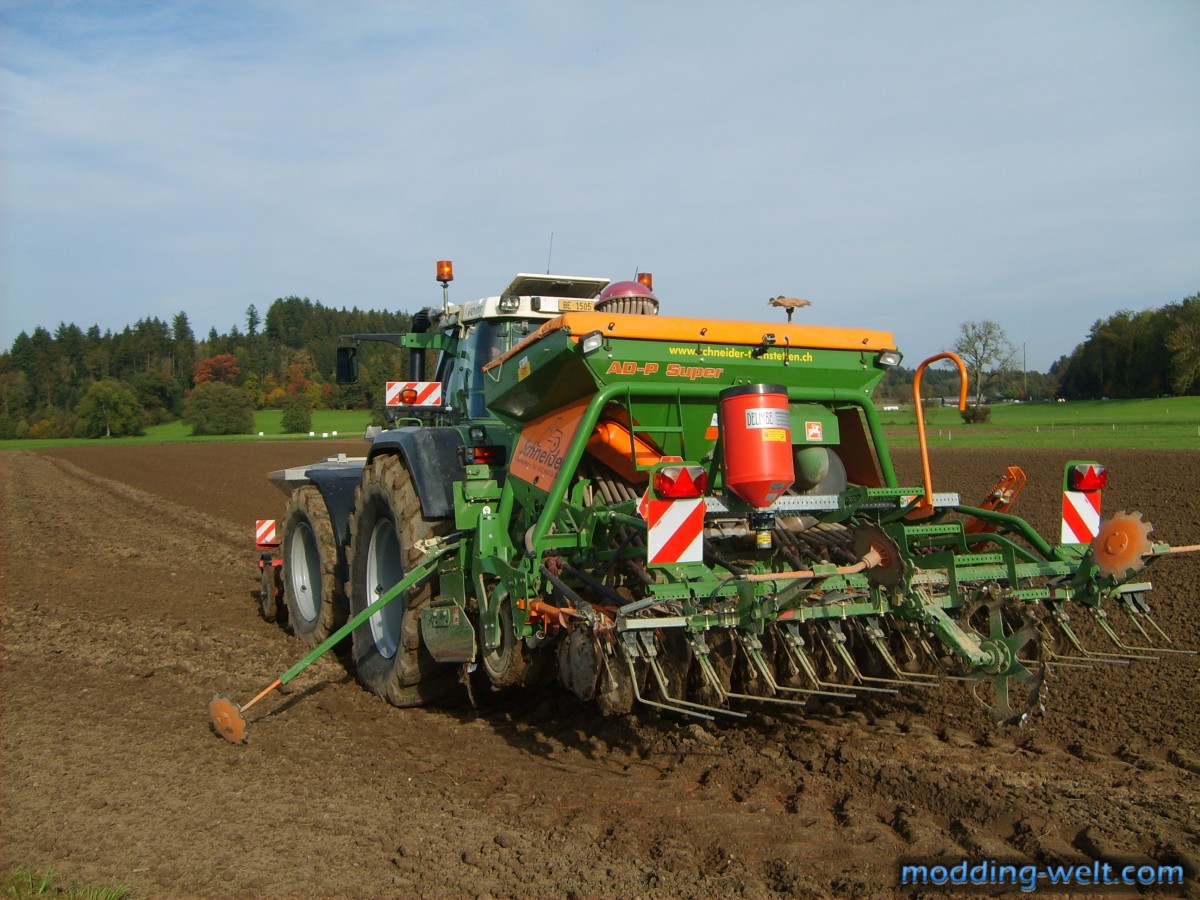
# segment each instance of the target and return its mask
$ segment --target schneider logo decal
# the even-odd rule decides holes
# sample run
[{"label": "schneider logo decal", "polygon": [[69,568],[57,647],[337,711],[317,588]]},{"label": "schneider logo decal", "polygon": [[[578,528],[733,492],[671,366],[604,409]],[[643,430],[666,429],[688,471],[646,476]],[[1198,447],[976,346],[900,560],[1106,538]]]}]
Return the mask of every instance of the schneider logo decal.
[{"label": "schneider logo decal", "polygon": [[510,468],[510,473],[527,482],[547,490],[562,468],[566,451],[577,430],[581,419],[589,404],[590,397],[584,397],[562,409],[537,418],[526,424],[518,438]]}]

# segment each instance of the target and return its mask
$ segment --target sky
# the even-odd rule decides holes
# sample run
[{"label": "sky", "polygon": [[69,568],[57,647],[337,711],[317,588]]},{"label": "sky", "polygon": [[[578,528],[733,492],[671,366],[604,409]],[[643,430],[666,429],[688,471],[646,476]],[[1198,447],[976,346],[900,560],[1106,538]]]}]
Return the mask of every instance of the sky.
[{"label": "sky", "polygon": [[797,321],[893,331],[908,366],[952,346],[964,321],[996,320],[1029,370],[1043,371],[1086,339],[1091,325],[1122,310],[1154,309],[1200,292],[1200,4],[1191,0],[988,0],[984,2],[625,0],[438,0],[164,0],[160,2],[0,0],[0,349],[22,332],[67,322],[117,331],[141,318],[187,314],[197,336],[244,326],[251,303],[262,316],[275,298],[301,295],[331,306],[411,311],[442,300],[434,263],[454,260],[453,302],[499,293],[518,271],[629,278],[650,270],[664,314],[783,322],[766,300],[780,294],[810,299]]}]

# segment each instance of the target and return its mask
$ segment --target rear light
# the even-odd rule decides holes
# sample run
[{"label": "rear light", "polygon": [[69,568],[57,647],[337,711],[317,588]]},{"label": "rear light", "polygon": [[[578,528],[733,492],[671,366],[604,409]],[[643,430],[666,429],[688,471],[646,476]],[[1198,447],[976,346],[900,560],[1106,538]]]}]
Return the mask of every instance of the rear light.
[{"label": "rear light", "polygon": [[418,392],[412,388],[406,388],[400,392],[399,399],[401,405],[412,405],[416,403],[418,398]]},{"label": "rear light", "polygon": [[683,499],[703,496],[707,489],[708,473],[702,465],[668,465],[657,470],[653,477],[654,494],[660,499]]},{"label": "rear light", "polygon": [[1106,487],[1108,475],[1106,466],[1093,463],[1083,463],[1073,466],[1068,473],[1068,489],[1074,491],[1089,492],[1102,490]]},{"label": "rear light", "polygon": [[504,447],[495,445],[485,445],[483,446],[465,446],[461,448],[461,457],[464,465],[478,464],[495,465],[503,464],[505,456]]}]

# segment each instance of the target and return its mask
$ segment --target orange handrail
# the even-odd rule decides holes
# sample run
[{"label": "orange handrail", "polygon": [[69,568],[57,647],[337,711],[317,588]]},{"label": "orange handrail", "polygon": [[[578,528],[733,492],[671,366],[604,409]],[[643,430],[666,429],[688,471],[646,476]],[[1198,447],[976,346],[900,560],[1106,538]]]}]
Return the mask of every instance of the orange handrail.
[{"label": "orange handrail", "polygon": [[932,515],[934,508],[932,484],[920,390],[921,379],[924,371],[930,364],[943,359],[950,359],[958,366],[960,377],[960,386],[959,411],[966,411],[968,395],[968,374],[965,364],[959,356],[952,352],[947,351],[932,356],[925,360],[918,366],[914,376],[913,386],[915,410],[923,478],[924,493],[908,516],[913,519],[924,518]]}]

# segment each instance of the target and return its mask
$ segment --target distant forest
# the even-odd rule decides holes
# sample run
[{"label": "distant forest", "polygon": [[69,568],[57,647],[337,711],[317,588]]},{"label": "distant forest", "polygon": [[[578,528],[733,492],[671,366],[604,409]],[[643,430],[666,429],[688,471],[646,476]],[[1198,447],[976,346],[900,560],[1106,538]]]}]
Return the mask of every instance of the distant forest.
[{"label": "distant forest", "polygon": [[[328,308],[307,298],[288,297],[275,300],[262,317],[254,304],[247,309],[244,326],[196,339],[186,312],[180,312],[168,323],[156,318],[144,318],[118,332],[62,323],[53,332],[43,327],[18,335],[7,352],[0,354],[0,439],[61,437],[136,432],[142,427],[184,417],[186,403],[197,387],[212,383],[232,387],[252,408],[284,408],[300,400],[308,409],[378,407],[384,381],[404,378],[407,354],[385,343],[364,343],[360,349],[360,382],[352,386],[337,386],[333,377],[337,336],[355,333],[399,333],[409,328],[410,314]],[[993,381],[993,397],[1039,399],[1131,398],[1200,392],[1200,294],[1158,309],[1140,312],[1123,311],[1093,325],[1087,339],[1045,373],[1023,372],[1012,357]],[[910,399],[914,369],[897,366],[880,385],[880,399]],[[923,393],[928,397],[957,395],[957,375],[945,369],[931,369],[923,379]],[[124,410],[120,432],[97,425],[97,405]]]},{"label": "distant forest", "polygon": [[[409,328],[410,314],[328,308],[307,298],[288,297],[275,300],[262,317],[254,304],[247,308],[244,331],[236,325],[223,335],[214,329],[198,341],[185,311],[177,314],[169,324],[155,317],[143,319],[117,333],[63,323],[53,333],[43,327],[18,335],[8,352],[0,354],[0,438],[89,436],[96,433],[87,417],[89,394],[101,386],[130,395],[141,425],[161,424],[184,416],[186,399],[199,386],[211,383],[230,385],[242,394],[252,408],[281,408],[298,398],[309,408],[366,408],[379,404],[384,382],[404,376],[408,355],[388,343],[365,342],[359,350],[359,384],[339,387],[334,378],[336,337],[356,333],[402,333]],[[121,433],[137,433],[137,429],[123,428]]]},{"label": "distant forest", "polygon": [[[1068,355],[1060,357],[1045,373],[1023,371],[1015,347],[989,380],[992,399],[1041,401],[1060,397],[1069,400],[1096,399],[1128,399],[1200,394],[1200,293],[1176,303],[1140,312],[1125,310],[1093,324],[1086,339]],[[958,379],[954,369],[932,367],[921,380],[924,397],[957,396]],[[880,387],[882,397],[911,400],[914,370],[900,367],[890,372]]]}]

